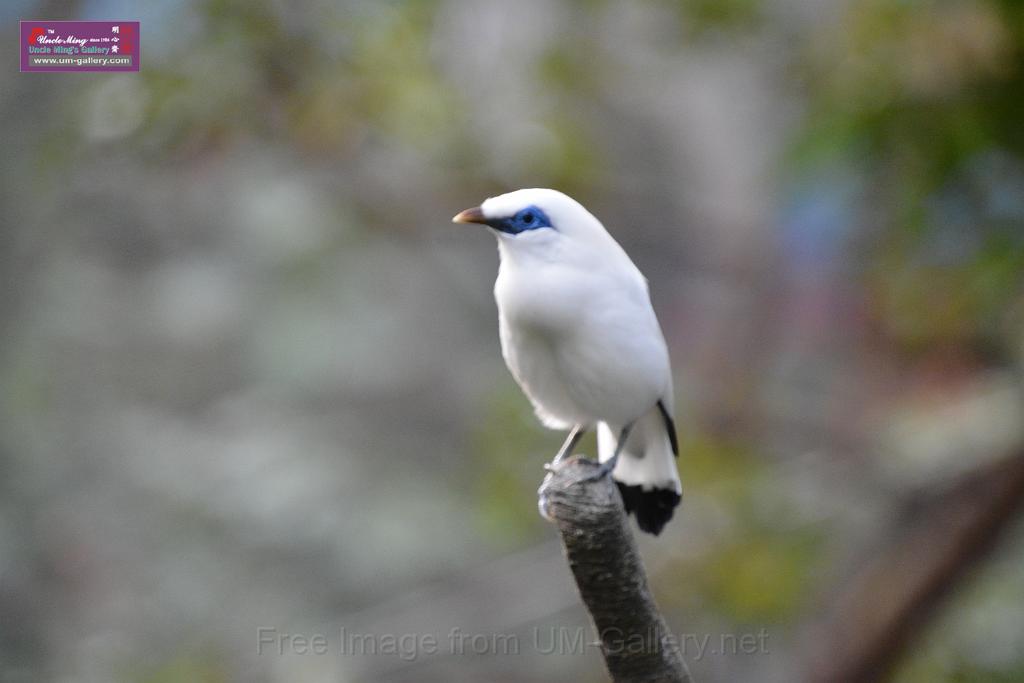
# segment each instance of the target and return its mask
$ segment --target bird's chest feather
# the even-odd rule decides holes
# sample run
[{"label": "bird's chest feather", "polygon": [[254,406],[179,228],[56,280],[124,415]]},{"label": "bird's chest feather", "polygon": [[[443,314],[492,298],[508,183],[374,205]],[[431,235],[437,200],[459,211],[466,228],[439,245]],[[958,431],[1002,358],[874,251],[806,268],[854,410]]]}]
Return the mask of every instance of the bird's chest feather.
[{"label": "bird's chest feather", "polygon": [[627,279],[610,277],[598,270],[535,268],[527,272],[503,266],[494,290],[499,310],[502,351],[510,370],[537,406],[569,423],[616,416],[631,420],[636,406],[652,405],[664,388],[667,372],[667,353],[645,293]]},{"label": "bird's chest feather", "polygon": [[510,368],[520,381],[536,383],[545,378],[559,375],[559,361],[578,332],[582,317],[586,310],[586,303],[579,291],[581,285],[574,276],[555,267],[531,269],[527,272],[503,263],[495,287],[495,296],[499,312],[500,332],[503,354]]},{"label": "bird's chest feather", "polygon": [[585,285],[579,276],[555,266],[535,269],[529,272],[503,265],[495,285],[495,296],[500,315],[508,325],[516,330],[525,338],[540,341],[557,342],[578,325],[579,319],[586,309]]}]

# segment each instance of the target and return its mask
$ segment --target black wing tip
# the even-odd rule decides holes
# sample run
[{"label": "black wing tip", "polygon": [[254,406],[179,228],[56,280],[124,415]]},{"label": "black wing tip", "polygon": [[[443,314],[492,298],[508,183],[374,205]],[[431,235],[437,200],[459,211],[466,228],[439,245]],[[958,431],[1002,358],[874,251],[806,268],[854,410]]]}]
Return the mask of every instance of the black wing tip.
[{"label": "black wing tip", "polygon": [[679,504],[682,496],[673,489],[659,488],[644,489],[641,485],[629,485],[616,481],[627,514],[634,513],[640,530],[653,535],[658,535],[673,516],[674,510]]},{"label": "black wing tip", "polygon": [[676,428],[672,417],[666,408],[663,401],[659,400],[657,405],[665,423],[666,430],[669,438],[671,448],[674,456],[678,457],[679,453],[679,449]]}]

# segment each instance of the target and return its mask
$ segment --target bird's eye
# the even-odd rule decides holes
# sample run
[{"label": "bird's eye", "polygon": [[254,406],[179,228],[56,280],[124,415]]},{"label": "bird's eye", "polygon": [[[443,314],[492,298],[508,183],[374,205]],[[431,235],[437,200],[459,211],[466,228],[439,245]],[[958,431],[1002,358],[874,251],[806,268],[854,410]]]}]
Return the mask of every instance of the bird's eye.
[{"label": "bird's eye", "polygon": [[535,217],[534,213],[528,211],[522,215],[522,219],[524,223],[529,224],[534,222]]}]

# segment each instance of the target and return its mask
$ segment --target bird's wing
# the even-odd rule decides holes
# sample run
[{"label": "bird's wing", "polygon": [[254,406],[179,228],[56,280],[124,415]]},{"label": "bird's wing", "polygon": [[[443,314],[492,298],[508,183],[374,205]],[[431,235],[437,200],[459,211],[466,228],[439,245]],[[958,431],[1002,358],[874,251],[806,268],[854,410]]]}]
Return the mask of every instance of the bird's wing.
[{"label": "bird's wing", "polygon": [[664,404],[663,400],[658,400],[657,406],[662,417],[674,457],[678,457],[679,452],[677,434],[673,418],[666,408]]}]

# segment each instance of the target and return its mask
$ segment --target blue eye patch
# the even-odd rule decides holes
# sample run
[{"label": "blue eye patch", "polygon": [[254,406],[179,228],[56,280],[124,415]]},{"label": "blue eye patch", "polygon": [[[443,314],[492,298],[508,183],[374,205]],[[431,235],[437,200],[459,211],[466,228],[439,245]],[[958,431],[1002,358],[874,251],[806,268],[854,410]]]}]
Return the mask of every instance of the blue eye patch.
[{"label": "blue eye patch", "polygon": [[547,215],[539,208],[532,205],[522,209],[510,217],[489,220],[487,224],[494,229],[513,235],[532,230],[543,228],[553,228]]}]

